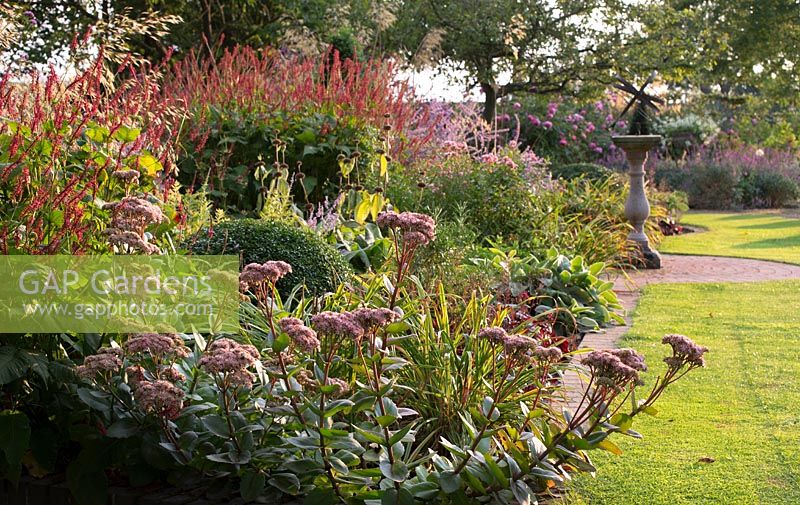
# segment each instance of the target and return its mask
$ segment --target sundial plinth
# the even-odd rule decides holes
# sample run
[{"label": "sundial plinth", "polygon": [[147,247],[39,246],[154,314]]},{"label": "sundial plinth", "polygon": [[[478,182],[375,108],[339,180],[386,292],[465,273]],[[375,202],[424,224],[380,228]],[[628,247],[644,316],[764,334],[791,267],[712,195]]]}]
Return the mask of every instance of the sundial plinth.
[{"label": "sundial plinth", "polygon": [[645,190],[644,167],[649,151],[661,143],[661,135],[622,135],[612,137],[614,144],[625,152],[629,166],[630,189],[625,205],[625,215],[633,229],[628,236],[628,240],[632,242],[641,254],[641,266],[648,269],[661,269],[661,258],[657,251],[651,248],[644,227],[650,213],[650,209]]}]

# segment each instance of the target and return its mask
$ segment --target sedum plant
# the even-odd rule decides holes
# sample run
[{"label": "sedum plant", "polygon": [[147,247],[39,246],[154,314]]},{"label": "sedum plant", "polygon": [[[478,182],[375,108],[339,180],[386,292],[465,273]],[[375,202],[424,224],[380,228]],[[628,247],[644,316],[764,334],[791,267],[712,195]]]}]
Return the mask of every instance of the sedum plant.
[{"label": "sedum plant", "polygon": [[[388,270],[329,295],[322,301],[302,300],[284,304],[275,284],[293,270],[288,262],[249,263],[240,274],[243,325],[241,335],[210,336],[138,335],[88,358],[77,373],[84,379],[79,395],[101,415],[106,436],[158,441],[149,449],[171,456],[173,472],[191,471],[213,478],[238,480],[241,495],[246,500],[304,497],[305,503],[403,504],[426,503],[536,503],[539,498],[554,494],[575,472],[596,472],[588,453],[593,450],[620,451],[610,438],[619,435],[641,437],[631,428],[636,415],[656,413],[653,405],[669,385],[702,364],[706,349],[677,334],[663,339],[672,351],[665,360],[666,369],[645,389],[642,374],[647,369],[642,356],[632,349],[594,351],[577,360],[537,338],[498,327],[505,314],[488,315],[487,299],[471,299],[463,315],[447,313],[447,293],[426,293],[408,269],[416,252],[435,236],[435,222],[422,214],[388,212],[380,215],[377,223],[391,231],[395,264]],[[564,409],[561,375],[570,368],[584,373],[589,386],[575,409]]]}]

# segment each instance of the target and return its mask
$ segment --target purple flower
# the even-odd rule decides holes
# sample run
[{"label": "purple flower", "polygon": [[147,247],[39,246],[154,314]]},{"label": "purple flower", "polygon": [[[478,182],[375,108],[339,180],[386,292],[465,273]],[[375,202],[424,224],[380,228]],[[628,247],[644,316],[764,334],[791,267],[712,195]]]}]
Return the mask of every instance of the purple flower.
[{"label": "purple flower", "polygon": [[158,380],[151,382],[144,381],[138,383],[134,391],[134,397],[144,411],[152,413],[167,419],[175,419],[179,414],[183,405],[184,392],[168,381],[162,380]]},{"label": "purple flower", "polygon": [[568,142],[566,138],[562,137],[559,141],[559,144],[562,146],[567,146],[568,144]]},{"label": "purple flower", "polygon": [[38,26],[39,23],[38,20],[33,12],[29,10],[23,11],[23,15],[27,17],[29,22],[34,26]]},{"label": "purple flower", "polygon": [[521,103],[517,102],[514,102],[513,104],[513,108],[516,110],[518,110],[522,108],[522,107]]},{"label": "purple flower", "polygon": [[304,325],[300,319],[292,317],[287,317],[279,320],[279,325],[284,332],[292,339],[297,347],[308,353],[315,351],[320,348],[320,343],[315,332],[310,328]]},{"label": "purple flower", "polygon": [[545,122],[541,123],[541,126],[546,129],[550,129],[553,127],[553,123],[550,121],[543,121]]},{"label": "purple flower", "polygon": [[526,116],[528,117],[528,119],[533,126],[539,126],[542,124],[539,118],[533,115],[528,114],[530,115]]},{"label": "purple flower", "polygon": [[330,336],[337,336],[353,338],[360,338],[364,332],[363,328],[359,325],[352,313],[346,312],[341,313],[326,311],[313,316],[311,321],[318,333]]}]

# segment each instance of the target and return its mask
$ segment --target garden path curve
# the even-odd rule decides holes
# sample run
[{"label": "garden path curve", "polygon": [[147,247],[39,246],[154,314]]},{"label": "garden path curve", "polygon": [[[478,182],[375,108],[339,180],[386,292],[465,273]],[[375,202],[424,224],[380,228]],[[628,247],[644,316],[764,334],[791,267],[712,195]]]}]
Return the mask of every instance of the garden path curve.
[{"label": "garden path curve", "polygon": [[[608,278],[615,282],[617,294],[624,309],[626,324],[609,328],[601,333],[588,333],[579,347],[599,350],[615,348],[619,340],[628,330],[632,322],[631,315],[639,300],[641,288],[651,283],[704,283],[727,282],[754,282],[780,280],[800,279],[800,265],[796,265],[760,260],[726,257],[679,255],[662,255],[662,268],[658,270],[642,270],[631,273],[627,278],[619,273]],[[586,386],[577,373],[570,371],[564,377],[568,406],[574,409]]]}]

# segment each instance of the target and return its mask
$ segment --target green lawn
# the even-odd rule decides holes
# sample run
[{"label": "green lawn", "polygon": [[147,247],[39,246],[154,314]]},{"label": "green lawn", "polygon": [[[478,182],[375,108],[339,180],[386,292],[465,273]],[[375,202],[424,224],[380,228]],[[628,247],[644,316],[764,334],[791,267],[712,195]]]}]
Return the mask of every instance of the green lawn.
[{"label": "green lawn", "polygon": [[[615,438],[626,453],[619,457],[603,454],[596,457],[599,470],[596,478],[581,477],[574,483],[575,495],[569,502],[612,505],[623,504],[777,504],[800,503],[800,330],[800,280],[749,284],[689,284],[655,285],[647,288],[634,315],[634,325],[621,345],[634,347],[645,354],[652,370],[662,370],[660,360],[667,352],[659,339],[666,333],[685,333],[710,348],[706,367],[686,377],[662,397],[658,417],[640,416],[633,427],[646,437],[639,441],[621,437]],[[714,463],[701,463],[700,458],[714,458]]]},{"label": "green lawn", "polygon": [[708,231],[665,238],[658,250],[665,253],[688,254],[741,257],[772,260],[800,264],[800,219],[783,217],[775,213],[758,212],[754,213],[687,213],[680,222],[684,224],[706,228]]}]

